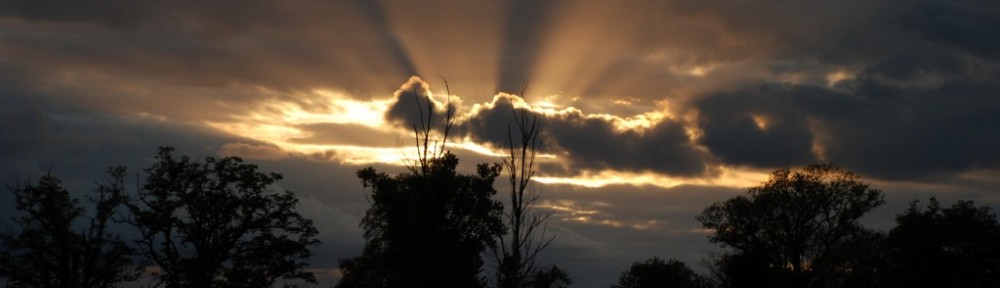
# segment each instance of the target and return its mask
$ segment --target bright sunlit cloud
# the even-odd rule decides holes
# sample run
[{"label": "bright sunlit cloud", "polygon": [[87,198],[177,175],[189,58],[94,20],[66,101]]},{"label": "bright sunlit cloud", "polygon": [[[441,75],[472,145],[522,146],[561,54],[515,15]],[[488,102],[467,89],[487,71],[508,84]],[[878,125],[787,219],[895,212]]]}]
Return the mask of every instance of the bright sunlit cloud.
[{"label": "bright sunlit cloud", "polygon": [[364,137],[364,135],[342,135],[346,143],[310,144],[298,143],[294,140],[313,137],[316,132],[301,129],[301,125],[318,124],[345,124],[362,126],[377,131],[388,129],[383,116],[391,103],[391,99],[358,100],[340,92],[319,89],[308,92],[293,94],[288,99],[282,98],[270,100],[259,105],[257,109],[240,116],[235,116],[235,121],[224,122],[218,121],[205,121],[205,125],[228,134],[236,135],[271,144],[281,150],[293,153],[316,155],[325,155],[326,160],[352,164],[377,163],[400,163],[405,157],[405,150],[395,147],[368,147],[348,144],[351,137]]},{"label": "bright sunlit cloud", "polygon": [[584,171],[578,175],[569,177],[547,176],[537,176],[532,179],[544,184],[566,184],[594,188],[610,185],[623,184],[640,186],[648,185],[666,188],[671,188],[681,185],[704,185],[734,187],[749,187],[755,185],[768,178],[769,172],[739,167],[720,166],[715,167],[716,175],[707,177],[693,178],[673,177],[651,172],[637,173],[608,170],[600,171]]},{"label": "bright sunlit cloud", "polygon": [[557,104],[552,96],[548,97],[544,100],[529,104],[522,98],[518,96],[504,93],[499,93],[490,102],[473,104],[458,120],[461,121],[471,118],[484,111],[494,109],[496,105],[502,101],[509,101],[514,108],[526,110],[553,118],[566,117],[573,115],[580,115],[588,119],[601,119],[609,122],[613,124],[618,132],[622,132],[630,130],[635,130],[639,131],[651,127],[665,119],[676,119],[669,108],[668,102],[665,101],[657,103],[661,108],[651,111],[628,116],[621,116],[604,113],[587,113],[575,107]]},{"label": "bright sunlit cloud", "polygon": [[832,87],[838,83],[845,80],[855,77],[855,75],[844,70],[837,70],[837,71],[829,73],[826,76],[827,83],[828,87]]},{"label": "bright sunlit cloud", "polygon": [[753,120],[756,126],[761,130],[767,130],[769,123],[768,118],[762,115],[752,115],[751,117]]},{"label": "bright sunlit cloud", "polygon": [[340,93],[326,90],[315,90],[311,93],[317,96],[315,105],[328,108],[317,111],[311,111],[303,108],[298,105],[291,105],[287,103],[279,103],[275,105],[284,110],[283,121],[292,124],[332,123],[343,124],[354,124],[377,128],[384,124],[384,114],[392,100],[390,99],[356,100]]},{"label": "bright sunlit cloud", "polygon": [[566,199],[548,200],[541,201],[532,207],[547,210],[553,212],[552,217],[560,221],[580,223],[585,224],[605,226],[617,228],[628,228],[638,230],[647,230],[656,227],[661,222],[654,219],[620,219],[609,214],[606,210],[613,207],[611,203],[599,201],[588,202],[584,202]]}]

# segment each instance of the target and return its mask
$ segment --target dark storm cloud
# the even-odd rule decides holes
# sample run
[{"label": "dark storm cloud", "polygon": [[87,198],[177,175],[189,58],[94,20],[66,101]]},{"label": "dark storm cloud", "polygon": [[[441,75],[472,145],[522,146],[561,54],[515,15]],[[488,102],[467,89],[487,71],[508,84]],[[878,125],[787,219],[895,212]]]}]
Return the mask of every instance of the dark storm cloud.
[{"label": "dark storm cloud", "polygon": [[1000,12],[995,2],[980,0],[958,1],[927,0],[923,1],[913,1],[904,7],[906,12],[902,22],[915,32],[936,43],[966,51],[984,57],[996,57],[1000,52],[1000,38],[996,37],[1000,31],[1000,26],[996,25]]},{"label": "dark storm cloud", "polygon": [[661,121],[652,127],[642,131],[629,130],[624,132],[616,132],[614,126],[606,120],[590,118],[586,120],[581,114],[570,114],[565,117],[545,120],[546,135],[551,139],[555,139],[556,145],[570,153],[573,164],[583,168],[621,170],[638,172],[649,171],[682,176],[700,176],[705,170],[704,156],[688,138],[681,124],[668,120]]},{"label": "dark storm cloud", "polygon": [[[727,20],[725,26],[760,35],[759,25],[774,28],[770,35],[782,40],[772,42],[769,54],[753,55],[770,63],[767,70],[776,75],[792,73],[801,76],[795,84],[763,78],[731,88],[704,93],[692,104],[700,113],[699,125],[705,131],[701,143],[726,162],[762,167],[798,165],[817,160],[831,160],[868,175],[891,178],[914,179],[944,173],[956,173],[973,169],[995,169],[1000,163],[997,150],[992,148],[1000,143],[1000,113],[1000,65],[995,56],[1000,49],[996,25],[987,24],[1000,22],[1000,10],[993,1],[908,1],[892,9],[884,3],[849,2],[835,4],[855,8],[862,16],[885,10],[880,17],[845,17],[856,21],[823,21],[824,17],[809,19],[818,9],[784,9],[762,14],[756,8]],[[822,80],[837,67],[854,67],[855,73],[843,81],[834,84]],[[730,15],[736,11],[708,4],[690,4],[686,9]],[[767,130],[754,125],[753,115],[769,120]],[[835,15],[845,12],[843,7],[829,11]],[[815,141],[823,151],[810,151]],[[753,19],[741,28],[736,24]],[[797,23],[793,25],[776,25],[780,22]],[[817,31],[826,33],[803,34]]]},{"label": "dark storm cloud", "polygon": [[[901,54],[918,53],[910,62],[891,57],[863,72],[855,79],[843,82],[832,88],[801,85],[769,84],[705,96],[696,105],[702,114],[703,143],[716,155],[728,162],[766,167],[804,164],[821,156],[868,175],[893,178],[917,178],[940,173],[953,173],[974,169],[991,169],[1000,165],[1000,153],[994,147],[1000,143],[1000,86],[995,80],[1000,74],[975,69],[976,64],[946,62],[937,65],[932,61],[919,60],[946,55],[907,51]],[[751,115],[761,115],[770,120],[767,129],[758,128],[752,120]],[[813,140],[818,142],[825,155],[810,155]],[[919,67],[919,69],[906,69],[897,66]]]},{"label": "dark storm cloud", "polygon": [[813,87],[796,87],[792,89],[779,85],[763,85],[757,88],[745,89],[735,93],[718,92],[701,99],[696,104],[701,112],[700,126],[704,134],[700,141],[725,162],[734,164],[773,167],[806,164],[814,160],[812,153],[813,135],[808,128],[809,116],[794,105],[795,97],[812,99],[823,98],[832,92]]},{"label": "dark storm cloud", "polygon": [[1000,166],[1000,152],[995,148],[1000,141],[1000,115],[995,111],[1000,111],[1000,87],[995,83],[953,79],[945,81],[941,86],[927,89],[915,88],[901,88],[870,83],[862,83],[864,90],[858,91],[865,106],[847,115],[826,119],[825,124],[830,132],[829,158],[874,175],[909,178],[938,173],[953,173],[977,168],[988,169]]},{"label": "dark storm cloud", "polygon": [[[412,77],[409,81],[403,84],[394,94],[394,101],[389,107],[384,116],[387,121],[395,126],[410,131],[414,129],[421,130],[427,128],[435,130],[442,130],[446,123],[448,114],[448,109],[452,109],[452,114],[456,113],[458,103],[452,103],[452,108],[448,108],[448,103],[442,103],[432,98],[430,92],[428,84],[416,77]],[[426,127],[430,119],[430,127]]]}]

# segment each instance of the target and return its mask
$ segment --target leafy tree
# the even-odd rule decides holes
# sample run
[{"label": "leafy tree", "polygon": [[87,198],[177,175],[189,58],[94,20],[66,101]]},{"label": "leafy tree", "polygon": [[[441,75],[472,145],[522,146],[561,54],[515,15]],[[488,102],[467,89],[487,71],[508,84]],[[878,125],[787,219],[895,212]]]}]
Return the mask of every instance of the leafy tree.
[{"label": "leafy tree", "polygon": [[[746,196],[739,196],[706,208],[698,218],[705,228],[715,230],[709,240],[734,249],[741,254],[752,254],[754,261],[765,261],[782,282],[779,286],[797,287],[818,286],[811,283],[813,272],[820,267],[812,265],[819,259],[834,259],[828,257],[833,250],[849,243],[863,234],[872,233],[860,225],[857,220],[866,213],[884,202],[881,192],[860,181],[860,177],[850,172],[841,170],[831,164],[815,164],[794,172],[787,169],[780,169],[773,172],[769,180],[760,186],[750,188]],[[837,267],[832,263],[826,263],[826,267]]]},{"label": "leafy tree", "polygon": [[[50,175],[42,177],[36,185],[27,184],[23,186],[9,187],[15,196],[16,208],[22,215],[12,219],[17,229],[0,235],[3,250],[0,254],[0,270],[8,280],[8,287],[115,287],[117,283],[134,280],[139,272],[130,258],[132,251],[122,238],[108,231],[109,221],[121,203],[122,197],[124,168],[109,169],[111,182],[99,185],[88,198],[94,209],[92,216],[85,217],[86,212],[77,199],[71,198],[68,191],[63,188],[59,179]],[[78,222],[89,217],[87,228],[77,230]]]},{"label": "leafy tree", "polygon": [[392,176],[369,167],[357,172],[365,188],[371,189],[368,195],[371,205],[361,222],[366,243],[361,256],[342,260],[340,265],[344,275],[337,287],[483,287],[486,280],[480,275],[483,263],[481,254],[505,230],[501,220],[502,204],[492,199],[496,192],[492,185],[501,172],[500,164],[479,164],[475,174],[467,175],[457,173],[458,158],[444,149],[453,111],[451,105],[447,107],[446,122],[440,141],[431,141],[434,109],[428,97],[426,114],[421,106],[421,123],[413,125],[417,146],[417,158],[407,164],[409,172]]},{"label": "leafy tree", "polygon": [[720,287],[733,288],[779,287],[777,280],[782,272],[779,268],[772,267],[767,255],[761,251],[748,250],[750,251],[736,251],[724,254],[714,259],[714,264],[711,268],[712,275]]},{"label": "leafy tree", "polygon": [[572,282],[567,273],[563,270],[554,265],[552,267],[535,270],[529,282],[529,287],[536,288],[566,288],[570,286]]},{"label": "leafy tree", "polygon": [[283,177],[279,174],[258,172],[257,165],[245,163],[241,158],[231,157],[219,159],[208,157],[204,163],[195,162],[185,156],[175,157],[173,148],[161,148],[152,167],[146,169],[147,176],[136,198],[128,204],[131,215],[127,221],[137,229],[138,237],[137,242],[140,253],[157,266],[159,279],[167,287],[269,287],[280,279],[315,282],[313,274],[304,270],[311,255],[310,247],[320,244],[315,238],[317,231],[310,220],[296,212],[297,197],[290,191],[280,193],[270,192],[270,186]]},{"label": "leafy tree", "polygon": [[535,157],[542,143],[539,137],[541,130],[540,121],[537,114],[529,114],[524,108],[512,112],[515,130],[508,126],[508,150],[502,161],[510,184],[509,197],[509,205],[504,214],[504,222],[508,229],[508,233],[497,236],[498,245],[491,246],[490,255],[495,265],[494,279],[497,287],[506,288],[524,287],[529,284],[531,274],[536,268],[536,258],[555,238],[546,235],[543,223],[552,214],[533,210],[535,205],[540,196],[540,192],[531,189],[531,179],[535,173]]},{"label": "leafy tree", "polygon": [[693,272],[685,263],[672,259],[665,261],[655,256],[643,262],[637,262],[621,274],[618,285],[611,285],[612,288],[652,288],[667,287],[690,288],[704,288],[711,287],[710,281],[706,278]]},{"label": "leafy tree", "polygon": [[818,257],[814,258],[811,264],[812,278],[811,287],[841,287],[850,288],[881,287],[885,286],[879,281],[879,276],[883,269],[886,260],[884,256],[886,234],[870,230],[862,230],[843,240],[841,244],[832,246],[829,251]]},{"label": "leafy tree", "polygon": [[1000,287],[1000,224],[997,220],[997,215],[988,207],[976,207],[973,201],[960,201],[949,208],[942,208],[936,199],[931,198],[925,210],[917,207],[918,202],[913,202],[907,212],[896,217],[897,226],[890,231],[886,243],[889,263],[884,279],[884,287]]},{"label": "leafy tree", "polygon": [[502,206],[491,198],[495,192],[492,185],[501,170],[498,165],[479,164],[476,175],[462,175],[455,171],[459,159],[447,152],[443,157],[430,161],[426,173],[409,173],[390,176],[370,167],[357,172],[365,187],[372,188],[371,196],[372,206],[362,220],[366,242],[362,256],[341,262],[345,276],[338,287],[479,287],[485,284],[479,275],[483,263],[480,254],[503,229],[499,216]]}]

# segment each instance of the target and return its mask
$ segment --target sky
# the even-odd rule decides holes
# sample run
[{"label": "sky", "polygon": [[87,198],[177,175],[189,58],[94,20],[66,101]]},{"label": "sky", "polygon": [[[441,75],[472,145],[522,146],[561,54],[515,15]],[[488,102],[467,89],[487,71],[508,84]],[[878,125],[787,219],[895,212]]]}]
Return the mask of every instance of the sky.
[{"label": "sky", "polygon": [[[544,144],[534,187],[543,194],[537,208],[553,213],[546,226],[556,241],[542,254],[541,263],[566,269],[577,287],[607,287],[632,263],[652,257],[676,258],[704,273],[704,259],[723,250],[711,243],[695,217],[707,206],[731,198],[764,181],[772,170],[829,161],[855,173],[886,194],[887,203],[861,220],[868,226],[885,231],[912,200],[936,197],[946,205],[960,198],[981,205],[1000,208],[1000,3],[991,0],[693,1],[528,1],[524,0],[458,1],[3,1],[0,7],[0,182],[10,184],[52,173],[82,196],[109,166],[124,165],[139,176],[152,162],[158,146],[171,146],[194,158],[239,156],[286,177],[276,188],[291,190],[300,197],[299,211],[316,222],[322,241],[310,266],[325,287],[337,283],[337,259],[358,255],[364,242],[358,222],[369,205],[355,171],[368,166],[392,173],[405,171],[400,162],[413,154],[411,123],[418,118],[415,101],[431,101],[440,110],[448,102],[457,110],[448,148],[459,156],[461,171],[472,171],[478,162],[498,162],[512,111],[524,111],[542,118]],[[1,193],[0,219],[9,219],[13,205],[9,193]]]}]

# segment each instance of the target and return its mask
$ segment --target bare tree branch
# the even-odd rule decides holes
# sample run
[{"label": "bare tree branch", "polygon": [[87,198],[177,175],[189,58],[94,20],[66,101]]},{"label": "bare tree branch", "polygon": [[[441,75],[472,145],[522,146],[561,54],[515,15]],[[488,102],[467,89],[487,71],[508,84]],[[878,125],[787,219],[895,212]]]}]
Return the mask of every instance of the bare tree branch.
[{"label": "bare tree branch", "polygon": [[552,212],[534,211],[535,204],[540,197],[542,191],[533,189],[531,179],[535,174],[535,159],[542,144],[540,136],[541,122],[537,114],[529,113],[526,108],[512,111],[514,127],[508,126],[508,140],[507,153],[503,157],[503,164],[507,172],[510,186],[509,197],[509,208],[505,212],[505,219],[509,229],[508,234],[498,237],[498,245],[491,250],[491,259],[497,265],[493,281],[497,287],[506,288],[523,287],[528,284],[529,277],[536,268],[537,256],[554,240],[553,236],[547,234],[545,222]]}]

